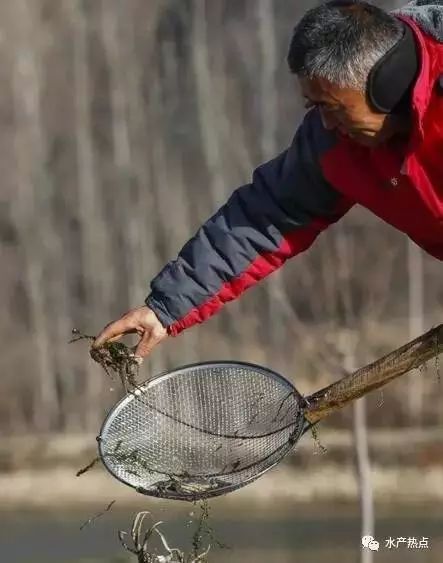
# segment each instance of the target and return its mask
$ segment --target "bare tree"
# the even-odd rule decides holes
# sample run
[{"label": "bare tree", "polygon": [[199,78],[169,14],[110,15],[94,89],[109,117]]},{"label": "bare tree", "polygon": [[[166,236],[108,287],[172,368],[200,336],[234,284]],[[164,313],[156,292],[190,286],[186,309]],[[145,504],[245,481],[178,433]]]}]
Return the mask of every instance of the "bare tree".
[{"label": "bare tree", "polygon": [[[101,317],[104,311],[109,311],[108,306],[114,292],[113,271],[108,265],[113,262],[109,254],[111,250],[109,243],[109,225],[104,218],[103,204],[98,187],[95,149],[92,133],[91,111],[92,85],[90,58],[90,34],[91,24],[82,2],[72,2],[66,1],[64,5],[74,32],[74,91],[76,106],[75,132],[78,179],[78,211],[82,226],[81,264],[85,298],[82,320],[86,327],[92,326],[96,317]],[[86,412],[86,427],[93,428],[99,424],[100,414],[97,407],[103,388],[102,382],[89,368],[90,362],[85,354],[86,392],[87,401]]]},{"label": "bare tree", "polygon": [[53,350],[55,346],[51,339],[51,327],[50,312],[47,307],[47,269],[51,255],[58,244],[57,237],[53,231],[50,213],[50,180],[43,166],[46,155],[46,142],[41,119],[41,62],[39,58],[40,48],[33,23],[36,19],[35,5],[25,0],[19,0],[14,4],[15,16],[14,21],[17,40],[13,73],[14,105],[13,109],[16,121],[16,133],[14,141],[17,156],[16,175],[16,196],[11,202],[11,209],[20,242],[20,252],[23,257],[23,267],[25,290],[29,305],[29,333],[28,338],[31,343],[29,352],[35,359],[35,378],[38,384],[34,389],[33,422],[35,428],[41,431],[49,431],[55,423],[58,412],[58,400],[56,390],[56,376],[54,366]]},{"label": "bare tree", "polygon": [[[410,240],[408,240],[408,272],[409,294],[409,330],[410,338],[414,338],[423,333],[424,329],[424,277],[422,251]],[[408,394],[409,409],[412,421],[420,424],[423,413],[424,387],[422,377],[414,377],[409,379]]]}]

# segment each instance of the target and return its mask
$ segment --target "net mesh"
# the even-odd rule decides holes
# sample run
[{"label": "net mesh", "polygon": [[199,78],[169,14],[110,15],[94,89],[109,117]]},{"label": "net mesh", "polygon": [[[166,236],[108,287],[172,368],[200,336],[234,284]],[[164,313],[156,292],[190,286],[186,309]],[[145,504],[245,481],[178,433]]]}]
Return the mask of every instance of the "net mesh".
[{"label": "net mesh", "polygon": [[146,494],[168,498],[193,500],[225,493],[241,486],[257,477],[281,459],[291,448],[302,432],[304,419],[301,407],[303,399],[288,381],[268,370],[246,364],[220,363],[188,367],[157,378],[142,386],[122,400],[110,414],[105,422],[99,439],[102,458],[107,468],[119,479]]}]

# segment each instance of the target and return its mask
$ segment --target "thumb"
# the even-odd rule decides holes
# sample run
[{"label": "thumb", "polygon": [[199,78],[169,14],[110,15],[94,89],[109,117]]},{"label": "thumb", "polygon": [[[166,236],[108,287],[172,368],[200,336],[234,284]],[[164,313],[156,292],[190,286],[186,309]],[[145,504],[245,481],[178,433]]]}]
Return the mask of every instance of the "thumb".
[{"label": "thumb", "polygon": [[145,357],[149,355],[154,348],[163,338],[157,335],[152,331],[146,330],[143,335],[138,344],[135,351],[135,356],[140,358],[140,363]]}]

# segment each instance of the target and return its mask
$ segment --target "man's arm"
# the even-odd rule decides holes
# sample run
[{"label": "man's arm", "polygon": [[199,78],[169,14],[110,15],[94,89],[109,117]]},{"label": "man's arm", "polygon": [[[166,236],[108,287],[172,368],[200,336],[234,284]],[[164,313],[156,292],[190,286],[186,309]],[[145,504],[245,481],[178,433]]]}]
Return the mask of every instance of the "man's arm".
[{"label": "man's arm", "polygon": [[336,192],[324,179],[320,165],[321,154],[334,140],[322,127],[316,111],[307,115],[290,148],[271,161],[257,168],[250,183],[236,190],[225,205],[199,229],[197,233],[182,249],[177,259],[169,263],[151,283],[151,292],[145,303],[154,312],[172,336],[197,323],[201,323],[220,310],[223,304],[238,297],[241,293],[277,269],[289,258],[307,249],[323,229],[338,220],[353,204]]},{"label": "man's arm", "polygon": [[203,225],[192,239],[184,246],[176,260],[169,262],[151,283],[151,292],[146,300],[146,306],[130,311],[118,320],[106,326],[97,338],[93,346],[98,347],[129,332],[136,332],[142,337],[136,349],[136,355],[144,357],[167,335],[175,335],[197,323],[201,323],[220,310],[223,304],[238,297],[241,293],[280,267],[289,258],[307,249],[324,229],[339,219],[352,207],[353,203],[336,191],[324,178],[320,165],[322,155],[335,141],[334,135],[324,129],[317,110],[312,110],[305,117],[290,147],[274,159],[255,170],[251,183],[237,189],[225,204]]}]

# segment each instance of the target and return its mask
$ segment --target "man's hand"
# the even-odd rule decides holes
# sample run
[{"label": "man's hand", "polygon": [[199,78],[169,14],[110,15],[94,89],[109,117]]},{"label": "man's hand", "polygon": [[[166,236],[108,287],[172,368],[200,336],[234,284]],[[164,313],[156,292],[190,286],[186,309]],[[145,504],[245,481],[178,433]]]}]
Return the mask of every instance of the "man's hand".
[{"label": "man's hand", "polygon": [[99,348],[108,342],[117,340],[126,334],[136,333],[142,336],[136,347],[135,356],[139,358],[144,358],[151,352],[156,345],[168,336],[167,331],[163,326],[153,311],[147,307],[143,306],[129,311],[119,319],[108,324],[97,337],[93,344],[93,348]]}]

